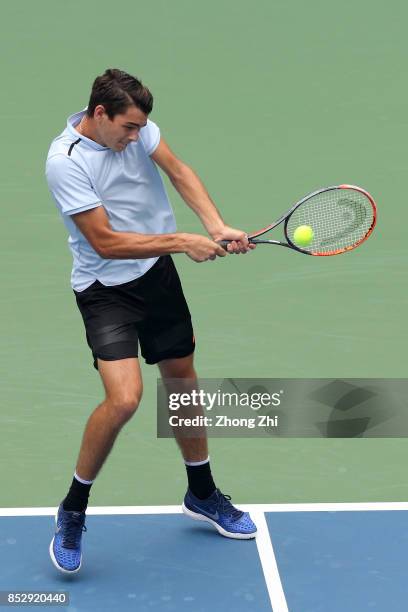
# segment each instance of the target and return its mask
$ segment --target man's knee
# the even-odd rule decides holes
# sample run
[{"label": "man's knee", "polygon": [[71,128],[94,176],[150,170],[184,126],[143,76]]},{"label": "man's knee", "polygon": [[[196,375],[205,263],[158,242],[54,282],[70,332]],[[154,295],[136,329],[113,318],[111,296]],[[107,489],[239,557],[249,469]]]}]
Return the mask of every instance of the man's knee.
[{"label": "man's knee", "polygon": [[133,416],[138,407],[142,396],[143,386],[138,360],[135,358],[125,358],[127,359],[112,361],[106,361],[98,359],[98,363],[101,377],[104,385],[106,397],[104,402],[110,417],[120,427]]},{"label": "man's knee", "polygon": [[127,390],[129,391],[124,390],[119,394],[117,394],[106,399],[108,405],[114,416],[120,424],[127,422],[135,413],[140,403],[142,395],[142,389]]}]

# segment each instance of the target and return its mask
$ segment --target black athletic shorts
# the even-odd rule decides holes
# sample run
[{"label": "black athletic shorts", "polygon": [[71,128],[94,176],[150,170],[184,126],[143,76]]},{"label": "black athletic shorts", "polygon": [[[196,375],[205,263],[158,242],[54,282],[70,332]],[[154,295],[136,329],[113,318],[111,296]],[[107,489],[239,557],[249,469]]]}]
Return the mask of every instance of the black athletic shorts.
[{"label": "black athletic shorts", "polygon": [[76,301],[84,321],[87,341],[94,357],[94,367],[98,369],[97,358],[110,361],[138,356],[138,343],[140,343],[141,353],[147,364],[154,364],[164,359],[188,356],[194,351],[195,345],[190,313],[182,289],[179,277],[171,256],[161,256],[150,270],[141,277],[123,284],[112,286],[105,286],[97,280],[82,292],[75,292]]}]

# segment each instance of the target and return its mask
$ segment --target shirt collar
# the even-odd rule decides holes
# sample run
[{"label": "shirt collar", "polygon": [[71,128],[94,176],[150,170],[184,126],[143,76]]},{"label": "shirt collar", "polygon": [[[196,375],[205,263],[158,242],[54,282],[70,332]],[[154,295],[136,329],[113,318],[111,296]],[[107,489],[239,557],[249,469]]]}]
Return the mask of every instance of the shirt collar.
[{"label": "shirt collar", "polygon": [[87,107],[86,107],[81,111],[76,113],[68,117],[67,124],[67,130],[74,138],[79,139],[92,148],[96,150],[108,150],[108,147],[104,146],[85,136],[79,133],[75,128],[81,120],[86,113]]}]

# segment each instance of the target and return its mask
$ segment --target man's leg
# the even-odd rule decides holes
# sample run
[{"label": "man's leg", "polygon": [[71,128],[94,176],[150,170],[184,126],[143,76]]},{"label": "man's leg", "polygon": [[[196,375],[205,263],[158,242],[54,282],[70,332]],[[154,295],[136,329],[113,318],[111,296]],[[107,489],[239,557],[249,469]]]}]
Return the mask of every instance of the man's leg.
[{"label": "man's leg", "polygon": [[84,433],[77,463],[75,475],[67,496],[59,507],[57,518],[57,531],[50,545],[50,555],[55,566],[60,570],[67,573],[77,572],[81,565],[81,540],[82,532],[85,528],[85,512],[91,485],[109,454],[120,430],[136,411],[142,395],[142,381],[138,359],[134,357],[115,361],[105,361],[98,359],[98,367],[106,393],[104,401],[94,410],[87,423]]},{"label": "man's leg", "polygon": [[[185,379],[186,383],[183,387],[182,391],[189,391],[195,389],[197,385],[197,377],[193,363],[193,354],[186,357],[162,360],[158,365],[163,379]],[[185,461],[191,463],[206,461],[208,457],[208,445],[206,432],[203,428],[203,437],[187,438],[179,434],[180,430],[176,428],[174,433],[182,454]],[[168,391],[172,391],[168,384],[166,384]]]},{"label": "man's leg", "polygon": [[[233,506],[230,501],[230,496],[223,495],[215,486],[211,473],[209,461],[207,436],[204,427],[201,437],[186,438],[181,435],[179,430],[175,427],[175,435],[186,465],[189,487],[183,503],[183,512],[194,519],[209,522],[224,536],[239,539],[248,539],[256,536],[256,528],[248,513],[244,513]],[[158,364],[162,377],[166,382],[167,392],[187,392],[197,388],[197,379],[193,364],[193,354],[186,357],[163,360]],[[172,384],[171,378],[185,380],[181,382],[182,390],[179,382]]]},{"label": "man's leg", "polygon": [[79,477],[88,481],[95,479],[112,448],[117,435],[126,422],[133,416],[139,404],[143,390],[141,374],[138,359],[134,358],[128,358],[115,361],[105,361],[98,359],[98,369],[104,385],[106,396],[103,402],[94,410],[87,423],[84,433],[77,463],[76,472]]}]

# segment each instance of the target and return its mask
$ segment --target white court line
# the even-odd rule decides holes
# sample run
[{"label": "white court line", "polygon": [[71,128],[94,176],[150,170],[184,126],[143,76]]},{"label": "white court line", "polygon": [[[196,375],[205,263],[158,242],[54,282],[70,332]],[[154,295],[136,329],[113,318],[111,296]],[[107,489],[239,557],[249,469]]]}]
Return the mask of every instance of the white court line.
[{"label": "white court line", "polygon": [[[304,503],[282,504],[238,504],[233,503],[241,509],[250,512],[324,512],[359,511],[399,511],[408,510],[408,502],[380,502],[346,503]],[[119,515],[130,514],[140,515],[147,514],[177,514],[181,513],[181,505],[170,505],[166,506],[110,506],[88,507],[87,512],[88,515],[110,515],[115,514]],[[0,508],[0,517],[25,516],[54,516],[57,508],[57,505],[52,507],[31,507],[9,508]]]},{"label": "white court line", "polygon": [[270,600],[273,612],[288,612],[288,608],[285,597],[273,548],[268,527],[266,521],[265,514],[261,511],[255,509],[252,513],[252,517],[257,527],[257,533],[256,542],[259,556]]},{"label": "white court line", "polygon": [[[175,506],[117,506],[87,507],[87,515],[141,515],[145,514],[149,515],[160,514],[177,514],[182,512],[181,505]],[[0,508],[0,517],[15,516],[54,516],[58,506],[53,507],[23,508]]]},{"label": "white court line", "polygon": [[301,503],[279,504],[236,504],[241,508],[250,511],[260,510],[264,512],[321,512],[362,511],[399,511],[408,510],[408,502],[347,502],[345,503]]}]

